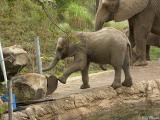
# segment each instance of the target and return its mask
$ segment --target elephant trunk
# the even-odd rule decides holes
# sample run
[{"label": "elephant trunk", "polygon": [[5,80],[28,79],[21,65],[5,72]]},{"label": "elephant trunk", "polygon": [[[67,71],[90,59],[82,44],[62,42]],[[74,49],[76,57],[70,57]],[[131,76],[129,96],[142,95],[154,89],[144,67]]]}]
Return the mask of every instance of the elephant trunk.
[{"label": "elephant trunk", "polygon": [[102,18],[99,13],[99,11],[97,11],[95,23],[95,30],[97,31],[101,29],[102,29],[104,23],[104,19],[103,21]]},{"label": "elephant trunk", "polygon": [[59,60],[58,58],[55,58],[49,66],[49,67],[43,69],[43,72],[48,71],[55,67]]},{"label": "elephant trunk", "polygon": [[95,29],[96,31],[100,30],[103,26],[103,23],[101,22],[97,22],[96,20]]},{"label": "elephant trunk", "polygon": [[96,0],[96,12],[97,12],[99,4],[99,0]]}]

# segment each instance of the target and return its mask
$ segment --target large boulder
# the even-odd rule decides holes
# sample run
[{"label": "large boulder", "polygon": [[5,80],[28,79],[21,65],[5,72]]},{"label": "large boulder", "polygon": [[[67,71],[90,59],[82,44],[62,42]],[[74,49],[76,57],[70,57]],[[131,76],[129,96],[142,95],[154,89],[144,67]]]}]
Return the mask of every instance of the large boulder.
[{"label": "large boulder", "polygon": [[56,89],[58,84],[58,80],[53,76],[47,77],[43,75],[35,73],[27,73],[27,74],[15,76],[13,79],[13,93],[17,94],[16,95],[16,98],[18,102],[31,100],[35,100],[40,99],[46,97],[46,95],[53,93]]},{"label": "large boulder", "polygon": [[[26,51],[22,49],[22,47],[18,45],[16,45],[12,46],[3,48],[4,61],[5,61],[6,70],[8,78],[8,79],[12,79],[10,78],[12,77],[22,70],[22,68],[23,68],[27,65],[29,61],[27,52]],[[0,66],[0,82],[3,82],[4,80],[3,74]]]},{"label": "large boulder", "polygon": [[16,95],[16,97],[18,101],[29,100],[33,100],[45,97],[47,90],[47,80],[45,76],[39,74],[33,73],[26,73],[28,74],[20,75],[19,75],[13,78],[13,93],[17,94]]}]

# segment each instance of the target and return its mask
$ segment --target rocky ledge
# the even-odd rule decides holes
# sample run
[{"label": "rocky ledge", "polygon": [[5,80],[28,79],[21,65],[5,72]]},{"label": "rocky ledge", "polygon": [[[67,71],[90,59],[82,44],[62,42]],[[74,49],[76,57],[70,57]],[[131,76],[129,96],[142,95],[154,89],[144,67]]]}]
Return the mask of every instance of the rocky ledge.
[{"label": "rocky ledge", "polygon": [[[109,114],[110,113],[114,113],[114,117],[118,114],[117,111],[119,111],[123,108],[127,108],[127,110],[129,110],[135,106],[144,105],[160,105],[160,79],[156,79],[158,80],[153,80],[141,81],[134,83],[134,85],[130,88],[122,87],[116,90],[108,86],[104,86],[96,88],[92,88],[85,90],[82,91],[78,93],[74,93],[65,97],[64,97],[50,101],[36,104],[28,106],[25,110],[20,111],[16,112],[13,113],[14,120],[85,120],[85,118],[91,115],[93,115],[100,111],[105,111]],[[3,115],[1,120],[5,120],[7,119],[7,115]]]}]

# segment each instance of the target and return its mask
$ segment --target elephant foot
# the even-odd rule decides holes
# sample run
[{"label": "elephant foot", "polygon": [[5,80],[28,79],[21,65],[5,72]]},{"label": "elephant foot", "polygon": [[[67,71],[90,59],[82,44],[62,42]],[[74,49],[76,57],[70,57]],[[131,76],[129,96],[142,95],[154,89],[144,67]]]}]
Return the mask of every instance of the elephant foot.
[{"label": "elephant foot", "polygon": [[87,85],[82,84],[80,88],[81,89],[85,89],[90,88],[90,85],[87,84]]},{"label": "elephant foot", "polygon": [[132,80],[126,80],[121,84],[126,87],[131,87],[133,85]]},{"label": "elephant foot", "polygon": [[132,65],[137,66],[144,66],[148,65],[147,61],[145,60],[138,60]]},{"label": "elephant foot", "polygon": [[115,82],[113,82],[111,86],[112,87],[115,89],[120,88],[122,86],[121,83]]},{"label": "elephant foot", "polygon": [[57,79],[61,82],[61,83],[66,84],[66,79],[62,77],[62,78]]}]

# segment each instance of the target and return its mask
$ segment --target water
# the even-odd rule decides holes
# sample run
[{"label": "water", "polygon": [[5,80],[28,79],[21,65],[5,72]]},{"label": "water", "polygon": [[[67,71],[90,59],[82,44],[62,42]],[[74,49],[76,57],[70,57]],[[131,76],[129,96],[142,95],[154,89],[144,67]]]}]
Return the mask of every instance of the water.
[{"label": "water", "polygon": [[105,112],[97,113],[97,114],[90,117],[86,119],[83,120],[160,120],[160,105],[159,107],[157,106],[152,107],[150,106],[144,106],[146,107],[134,108],[133,108],[122,110],[111,112],[112,111],[108,112],[107,111]]}]

